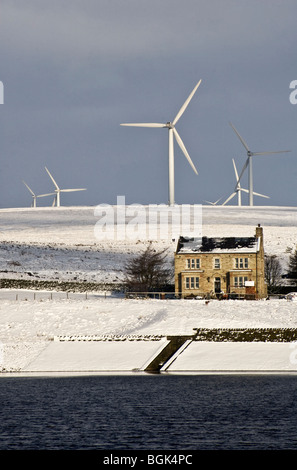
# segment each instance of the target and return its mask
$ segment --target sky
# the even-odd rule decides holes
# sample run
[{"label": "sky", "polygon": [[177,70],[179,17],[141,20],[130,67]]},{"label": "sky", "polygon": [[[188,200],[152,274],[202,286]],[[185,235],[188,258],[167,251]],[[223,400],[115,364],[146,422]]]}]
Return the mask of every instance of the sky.
[{"label": "sky", "polygon": [[[231,127],[231,121],[253,152],[290,150],[290,153],[253,157],[254,190],[271,198],[254,197],[254,205],[297,206],[297,106],[290,101],[290,83],[297,79],[297,4],[295,0],[59,0],[0,0],[0,79],[4,88],[4,103],[0,105],[1,138],[0,143],[0,208],[29,207],[32,199],[24,180],[36,194],[52,193],[54,187],[44,167],[50,171],[61,188],[86,188],[86,191],[61,194],[61,205],[82,205],[117,204],[117,196],[124,196],[127,204],[168,204],[168,130],[124,127],[120,123],[137,122],[166,122],[172,120],[198,81],[203,80],[176,127],[198,172],[194,173],[179,147],[175,143],[175,200],[177,204],[202,204],[220,199],[220,204],[233,192],[236,182],[232,161],[234,157],[239,173],[247,158],[246,151]],[[52,205],[51,197],[38,199],[38,206]],[[246,171],[241,180],[242,187],[248,188],[248,176]],[[243,195],[243,205],[249,204],[247,196]],[[229,204],[238,204],[234,197]]]}]

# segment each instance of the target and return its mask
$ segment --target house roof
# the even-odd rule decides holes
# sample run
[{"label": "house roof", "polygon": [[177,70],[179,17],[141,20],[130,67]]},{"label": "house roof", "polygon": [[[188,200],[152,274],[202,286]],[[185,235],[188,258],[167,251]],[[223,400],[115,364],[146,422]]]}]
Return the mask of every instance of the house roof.
[{"label": "house roof", "polygon": [[184,237],[180,237],[178,243],[177,249],[177,253],[239,253],[255,253],[259,250],[260,242],[258,237],[236,237],[214,238],[203,237],[195,238]]}]

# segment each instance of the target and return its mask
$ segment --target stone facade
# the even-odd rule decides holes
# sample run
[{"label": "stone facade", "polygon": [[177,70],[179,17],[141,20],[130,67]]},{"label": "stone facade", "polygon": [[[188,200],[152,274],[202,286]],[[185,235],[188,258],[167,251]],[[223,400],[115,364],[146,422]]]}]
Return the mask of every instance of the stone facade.
[{"label": "stone facade", "polygon": [[211,238],[203,237],[199,239],[180,237],[175,255],[175,294],[183,298],[190,296],[240,298],[254,299],[265,298],[267,294],[267,288],[264,275],[264,254],[263,231],[262,227],[258,226],[254,237],[240,238],[231,237],[227,238]]}]

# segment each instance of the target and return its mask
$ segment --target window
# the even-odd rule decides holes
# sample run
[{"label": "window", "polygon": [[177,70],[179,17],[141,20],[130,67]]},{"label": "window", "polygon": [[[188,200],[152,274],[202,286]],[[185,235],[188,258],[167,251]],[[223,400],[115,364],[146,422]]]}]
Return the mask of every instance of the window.
[{"label": "window", "polygon": [[199,277],[186,277],[185,280],[185,285],[186,289],[199,289]]},{"label": "window", "polygon": [[215,258],[214,261],[214,268],[219,269],[220,267],[220,260],[219,258]]},{"label": "window", "polygon": [[186,268],[189,269],[200,269],[200,259],[196,258],[191,258],[193,259],[187,259],[186,262]]},{"label": "window", "polygon": [[248,277],[244,277],[240,276],[238,277],[234,277],[234,286],[237,287],[243,287],[245,286],[245,282],[248,281]]},{"label": "window", "polygon": [[238,269],[247,269],[248,267],[248,258],[235,258],[235,268]]}]

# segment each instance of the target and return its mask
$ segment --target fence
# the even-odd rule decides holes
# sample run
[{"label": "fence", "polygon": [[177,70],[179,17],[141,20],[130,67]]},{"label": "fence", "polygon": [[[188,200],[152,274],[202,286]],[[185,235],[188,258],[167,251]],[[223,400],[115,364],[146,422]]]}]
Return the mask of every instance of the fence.
[{"label": "fence", "polygon": [[[213,300],[257,300],[257,297],[253,294],[215,294],[196,295],[185,292],[176,293],[171,291],[165,292],[128,292],[116,293],[111,291],[91,292],[42,291],[14,289],[16,290],[0,289],[0,300],[31,301],[73,300],[104,299],[118,298],[131,299],[136,299],[177,300],[181,299],[188,300],[202,300],[206,301]],[[292,300],[289,295],[279,294],[272,294],[267,297],[274,299],[283,299]]]},{"label": "fence", "polygon": [[54,291],[50,291],[12,290],[4,290],[0,289],[0,300],[30,301],[41,301],[64,300],[86,300],[94,298],[103,299],[109,297],[113,294],[109,291],[105,291],[96,293],[90,292],[76,292]]},{"label": "fence", "polygon": [[189,292],[177,292],[179,293],[171,292],[125,292],[125,299],[159,299],[163,300],[168,299],[174,299],[197,300],[206,300],[204,301],[212,300],[257,300],[257,294],[238,294],[234,293],[226,294],[208,294],[189,294]]}]

